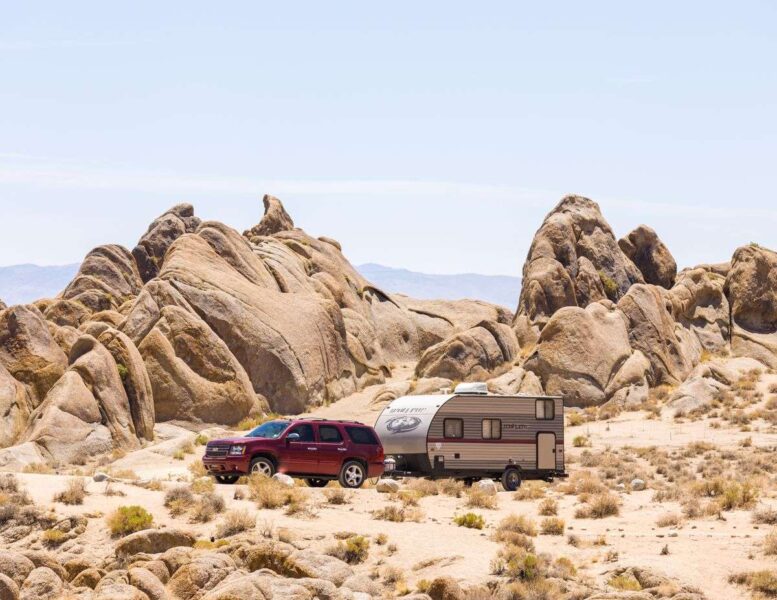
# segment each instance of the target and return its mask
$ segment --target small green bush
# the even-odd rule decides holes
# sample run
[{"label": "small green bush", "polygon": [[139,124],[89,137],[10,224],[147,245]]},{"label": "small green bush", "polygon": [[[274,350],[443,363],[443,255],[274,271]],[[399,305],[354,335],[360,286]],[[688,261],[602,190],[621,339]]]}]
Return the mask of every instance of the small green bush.
[{"label": "small green bush", "polygon": [[122,536],[150,528],[153,521],[153,516],[142,507],[134,505],[132,506],[122,506],[109,516],[107,520],[109,528],[113,536]]},{"label": "small green bush", "polygon": [[344,541],[339,542],[337,545],[329,550],[328,554],[346,562],[349,564],[359,564],[365,561],[369,554],[370,541],[364,536],[353,536]]},{"label": "small green bush", "polygon": [[458,526],[463,527],[481,530],[485,527],[485,521],[483,517],[474,513],[469,512],[455,517],[454,521]]}]

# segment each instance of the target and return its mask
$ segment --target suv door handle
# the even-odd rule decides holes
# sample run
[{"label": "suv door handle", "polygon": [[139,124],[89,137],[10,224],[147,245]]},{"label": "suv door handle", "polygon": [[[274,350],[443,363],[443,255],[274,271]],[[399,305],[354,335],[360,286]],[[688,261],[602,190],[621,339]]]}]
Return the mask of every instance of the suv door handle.
[{"label": "suv door handle", "polygon": [[315,447],[308,447],[307,450],[312,451],[316,451],[319,449]]},{"label": "suv door handle", "polygon": [[347,448],[338,448],[337,450],[341,452],[346,452],[347,450]]}]

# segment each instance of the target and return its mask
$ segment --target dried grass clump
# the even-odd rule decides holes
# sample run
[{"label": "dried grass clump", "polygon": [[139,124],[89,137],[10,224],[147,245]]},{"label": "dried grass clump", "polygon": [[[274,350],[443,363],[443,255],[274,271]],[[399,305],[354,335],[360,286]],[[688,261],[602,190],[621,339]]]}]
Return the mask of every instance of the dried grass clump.
[{"label": "dried grass clump", "polygon": [[249,495],[257,503],[260,508],[271,509],[286,507],[289,514],[294,514],[305,510],[307,499],[307,495],[304,489],[300,487],[288,487],[274,479],[266,477],[262,475],[254,474],[248,480]]},{"label": "dried grass clump", "polygon": [[551,498],[547,498],[541,502],[538,509],[539,515],[544,516],[556,516],[558,512],[558,504],[555,499]]},{"label": "dried grass clump", "polygon": [[472,487],[467,492],[466,506],[469,508],[496,509],[498,505],[497,496],[489,493],[478,487]]},{"label": "dried grass clump", "polygon": [[777,573],[769,570],[763,570],[754,572],[733,574],[729,578],[728,582],[747,586],[751,591],[763,594],[769,597],[777,596]]},{"label": "dried grass clump", "polygon": [[537,529],[533,520],[524,515],[511,514],[500,521],[493,536],[495,541],[512,543],[513,534],[520,534],[524,536],[528,536],[533,537],[537,535]]},{"label": "dried grass clump", "polygon": [[214,492],[207,492],[199,497],[193,508],[192,521],[202,523],[209,522],[217,515],[225,511],[225,502],[222,496]]},{"label": "dried grass clump", "polygon": [[221,523],[217,526],[216,533],[216,537],[221,538],[230,537],[255,528],[256,524],[256,516],[246,509],[230,510],[225,514]]},{"label": "dried grass clump", "polygon": [[610,516],[617,516],[619,513],[619,502],[617,497],[610,493],[599,493],[588,499],[585,505],[578,508],[575,513],[575,518],[592,518],[596,519],[603,518]]},{"label": "dried grass clump", "polygon": [[491,573],[495,575],[528,582],[543,580],[547,574],[548,562],[544,556],[534,554],[521,547],[513,545],[508,545],[501,549],[491,564]]},{"label": "dried grass clump", "polygon": [[657,519],[656,524],[659,528],[672,527],[678,527],[682,522],[682,518],[679,514],[673,513],[667,513],[662,515]]},{"label": "dried grass clump", "polygon": [[185,485],[177,485],[166,492],[164,500],[164,506],[169,509],[172,516],[178,516],[185,513],[194,506],[195,498],[189,486]]},{"label": "dried grass clump", "polygon": [[410,508],[393,505],[389,505],[381,509],[371,512],[374,519],[392,522],[398,522],[413,521],[417,522],[421,520],[422,514],[420,511]]},{"label": "dried grass clump", "polygon": [[452,479],[445,479],[437,482],[439,492],[444,495],[456,498],[460,498],[464,493],[465,486],[463,482]]},{"label": "dried grass clump", "polygon": [[764,554],[772,556],[777,554],[777,530],[773,530],[765,536],[763,543],[763,550]]},{"label": "dried grass clump", "polygon": [[643,589],[640,583],[632,573],[624,573],[611,577],[608,581],[608,585],[620,591],[640,591]]},{"label": "dried grass clump", "polygon": [[87,481],[79,477],[75,477],[68,480],[65,489],[54,496],[54,501],[69,505],[82,505],[87,494],[86,489]]},{"label": "dried grass clump", "polygon": [[362,536],[354,536],[342,541],[335,546],[327,550],[327,554],[340,559],[349,564],[358,564],[362,563],[368,558],[370,543],[366,537]]},{"label": "dried grass clump", "polygon": [[565,527],[565,523],[563,519],[556,517],[549,517],[542,520],[540,528],[543,535],[555,535],[559,536],[564,534]]},{"label": "dried grass clump", "polygon": [[214,480],[210,477],[201,477],[193,480],[190,486],[191,491],[196,494],[201,494],[210,493],[214,492],[215,488],[215,484]]},{"label": "dried grass clump", "polygon": [[331,488],[325,490],[323,492],[328,504],[335,505],[344,505],[350,503],[351,497],[344,489],[340,488]]},{"label": "dried grass clump", "polygon": [[537,500],[545,496],[547,489],[547,484],[539,481],[529,481],[523,483],[519,489],[514,493],[513,498],[518,501],[526,501]]},{"label": "dried grass clump", "polygon": [[769,506],[764,506],[754,511],[752,515],[752,521],[756,524],[760,524],[777,525],[777,509]]},{"label": "dried grass clump", "polygon": [[599,494],[608,491],[606,487],[595,474],[590,471],[577,471],[564,483],[559,486],[559,490],[568,495],[586,495]]},{"label": "dried grass clump", "polygon": [[440,494],[437,482],[428,479],[414,478],[406,486],[407,489],[412,491],[419,497],[423,497],[436,495]]}]

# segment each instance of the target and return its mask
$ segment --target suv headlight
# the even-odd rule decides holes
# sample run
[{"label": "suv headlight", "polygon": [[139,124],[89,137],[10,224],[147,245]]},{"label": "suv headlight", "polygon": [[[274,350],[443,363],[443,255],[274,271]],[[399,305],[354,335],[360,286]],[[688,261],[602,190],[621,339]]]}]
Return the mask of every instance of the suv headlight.
[{"label": "suv headlight", "polygon": [[229,454],[231,456],[241,456],[245,454],[246,446],[244,445],[236,445],[230,447]]}]

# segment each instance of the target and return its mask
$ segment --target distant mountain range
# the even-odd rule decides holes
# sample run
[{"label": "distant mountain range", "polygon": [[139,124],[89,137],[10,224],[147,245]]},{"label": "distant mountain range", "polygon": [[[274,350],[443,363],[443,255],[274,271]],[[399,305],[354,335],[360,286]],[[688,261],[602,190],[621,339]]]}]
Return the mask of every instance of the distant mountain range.
[{"label": "distant mountain range", "polygon": [[[505,306],[512,309],[517,305],[521,282],[519,277],[472,274],[440,275],[420,273],[371,263],[358,266],[359,272],[374,284],[387,292],[400,293],[413,297],[428,299],[477,299]],[[38,299],[53,297],[60,293],[74,277],[79,268],[78,264],[58,266],[41,266],[26,264],[4,267],[0,267],[0,299],[8,305],[28,303]]]},{"label": "distant mountain range", "polygon": [[74,264],[59,266],[40,266],[28,264],[0,267],[0,299],[9,305],[28,303],[43,298],[54,297],[64,289],[77,273],[79,265]]},{"label": "distant mountain range", "polygon": [[501,305],[514,310],[518,303],[522,281],[519,277],[472,274],[463,274],[445,275],[421,273],[369,263],[355,267],[362,275],[378,287],[388,292],[401,293],[411,297],[427,299],[477,299]]}]

